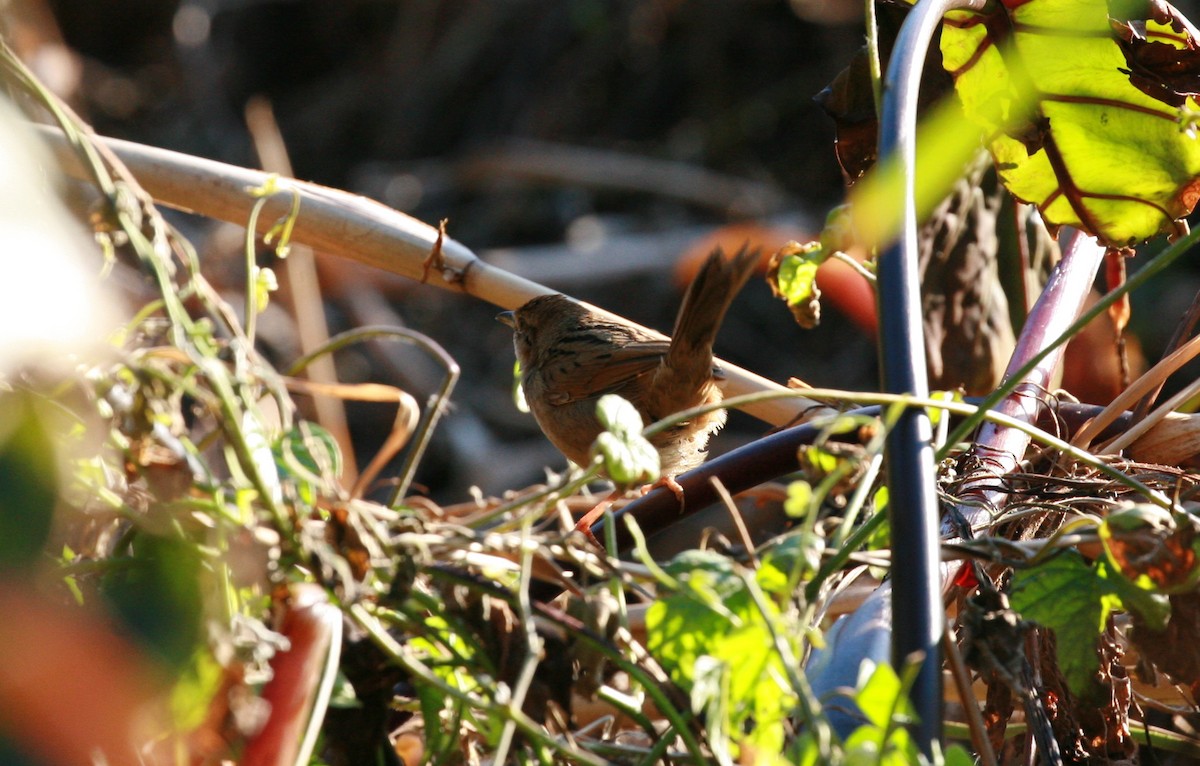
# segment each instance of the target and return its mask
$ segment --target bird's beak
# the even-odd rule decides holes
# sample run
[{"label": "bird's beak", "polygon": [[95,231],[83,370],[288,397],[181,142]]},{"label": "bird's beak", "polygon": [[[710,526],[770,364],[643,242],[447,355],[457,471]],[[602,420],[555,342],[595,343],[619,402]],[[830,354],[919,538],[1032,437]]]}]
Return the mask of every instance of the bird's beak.
[{"label": "bird's beak", "polygon": [[503,311],[496,316],[497,321],[501,322],[511,328],[515,329],[515,316],[513,311]]}]

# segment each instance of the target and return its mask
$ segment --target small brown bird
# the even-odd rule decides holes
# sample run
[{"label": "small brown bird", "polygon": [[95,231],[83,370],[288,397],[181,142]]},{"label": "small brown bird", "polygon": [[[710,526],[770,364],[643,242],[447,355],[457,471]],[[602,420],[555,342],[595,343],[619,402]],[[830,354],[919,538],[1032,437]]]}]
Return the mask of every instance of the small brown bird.
[{"label": "small brown bird", "polygon": [[[612,392],[632,402],[647,425],[682,410],[719,402],[723,397],[716,383],[712,352],[713,340],[730,304],[760,261],[757,253],[743,249],[731,259],[725,259],[718,248],[708,257],[686,292],[669,343],[605,318],[560,294],[538,296],[513,312],[505,312],[498,317],[515,329],[514,346],[521,368],[521,380],[528,405],[546,436],[567,458],[580,465],[589,464],[591,446],[602,429],[595,412],[598,398]],[[726,422],[726,411],[718,409],[676,425],[650,438],[659,454],[661,473],[667,480],[702,463],[710,436]]]}]

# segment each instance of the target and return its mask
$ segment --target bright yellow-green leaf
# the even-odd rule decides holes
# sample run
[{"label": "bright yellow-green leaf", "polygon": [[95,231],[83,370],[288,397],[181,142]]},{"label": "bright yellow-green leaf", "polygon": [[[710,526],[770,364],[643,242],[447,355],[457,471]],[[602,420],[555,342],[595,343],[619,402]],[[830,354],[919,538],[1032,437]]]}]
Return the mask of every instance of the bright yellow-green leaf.
[{"label": "bright yellow-green leaf", "polygon": [[658,453],[650,443],[638,434],[630,434],[622,437],[610,432],[602,432],[596,439],[592,447],[593,453],[602,456],[605,473],[615,483],[628,486],[653,482],[658,478],[660,470]]},{"label": "bright yellow-green leaf", "polygon": [[918,762],[918,754],[914,743],[906,728],[901,724],[912,717],[911,706],[903,693],[903,687],[900,679],[890,665],[882,664],[875,666],[865,680],[860,681],[860,687],[853,699],[867,721],[845,739],[845,763],[878,764],[904,766]]},{"label": "bright yellow-green leaf", "polygon": [[816,283],[817,271],[829,254],[818,242],[800,243],[789,241],[772,259],[768,280],[774,294],[785,301],[796,320],[802,327],[811,328],[818,324],[820,315],[819,301],[821,293]]},{"label": "bright yellow-green leaf", "polygon": [[644,425],[640,414],[631,402],[615,394],[608,394],[600,398],[597,403],[596,410],[597,417],[605,430],[621,435],[632,433],[640,433]]},{"label": "bright yellow-green leaf", "polygon": [[855,700],[864,716],[875,726],[885,729],[895,712],[906,712],[911,710],[907,700],[898,700],[902,690],[901,680],[892,667],[887,664],[880,664],[875,666],[855,696]]},{"label": "bright yellow-green leaf", "polygon": [[966,113],[990,138],[989,146],[1002,181],[1016,197],[1036,205],[1048,223],[1075,226],[1113,247],[1128,246],[1177,227],[1176,221],[1191,211],[1200,195],[1200,140],[1180,129],[1180,109],[1151,96],[1131,82],[1128,64],[1111,26],[1106,0],[1031,0],[991,5],[984,11],[955,11],[947,15],[942,36],[943,65],[953,76]]},{"label": "bright yellow-green leaf", "polygon": [[814,445],[808,447],[803,450],[803,456],[810,466],[823,474],[827,474],[837,469],[839,463],[841,459],[836,455],[828,450],[818,446]]},{"label": "bright yellow-green leaf", "polygon": [[810,512],[813,496],[812,486],[806,480],[796,480],[789,484],[787,490],[787,497],[784,504],[785,513],[791,518],[803,518]]}]

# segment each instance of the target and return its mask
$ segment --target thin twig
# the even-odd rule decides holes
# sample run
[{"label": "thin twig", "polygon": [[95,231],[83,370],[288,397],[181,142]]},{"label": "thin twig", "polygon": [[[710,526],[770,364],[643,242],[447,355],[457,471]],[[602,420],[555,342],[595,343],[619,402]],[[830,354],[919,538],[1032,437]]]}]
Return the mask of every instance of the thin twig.
[{"label": "thin twig", "polygon": [[758,569],[759,561],[755,551],[754,545],[744,519],[731,495],[717,476],[712,476],[710,481],[730,515],[734,523],[751,564],[753,568]]}]

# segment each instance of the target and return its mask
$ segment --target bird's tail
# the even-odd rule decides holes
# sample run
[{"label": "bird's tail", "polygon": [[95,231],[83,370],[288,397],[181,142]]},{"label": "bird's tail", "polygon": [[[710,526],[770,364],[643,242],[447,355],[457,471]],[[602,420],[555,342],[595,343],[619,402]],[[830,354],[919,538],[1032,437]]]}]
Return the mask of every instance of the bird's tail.
[{"label": "bird's tail", "polygon": [[758,251],[743,246],[733,258],[726,258],[720,248],[715,249],[706,260],[685,293],[672,335],[666,368],[681,381],[701,380],[710,376],[713,364],[712,347],[716,334],[732,301],[751,275],[760,259]]}]

